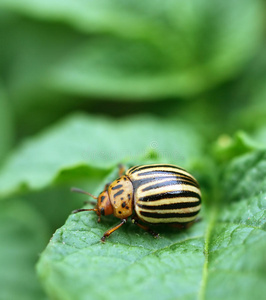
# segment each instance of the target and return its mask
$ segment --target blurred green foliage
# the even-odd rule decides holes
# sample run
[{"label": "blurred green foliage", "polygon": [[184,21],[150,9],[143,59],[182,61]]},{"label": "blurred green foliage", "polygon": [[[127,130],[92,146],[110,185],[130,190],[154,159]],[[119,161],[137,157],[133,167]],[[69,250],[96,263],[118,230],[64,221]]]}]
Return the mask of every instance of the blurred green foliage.
[{"label": "blurred green foliage", "polygon": [[[265,0],[210,1],[204,0],[129,1],[83,0],[46,1],[40,0],[0,0],[0,200],[0,266],[0,299],[44,299],[48,296],[52,299],[110,299],[120,297],[154,299],[231,299],[260,299],[265,291],[265,207],[266,87],[266,67]],[[68,217],[72,209],[82,207],[82,198],[69,192],[71,186],[76,185],[96,194],[103,188],[104,184],[117,176],[116,165],[122,162],[127,166],[153,162],[170,162],[186,168],[193,173],[200,183],[203,191],[202,220],[185,233],[162,232],[163,239],[156,241],[132,226],[123,227],[103,245],[97,242],[103,231],[117,221],[111,218],[98,225],[94,214],[84,214]],[[39,285],[34,267],[42,250],[49,243],[38,264]],[[117,291],[119,284],[125,277],[124,288]],[[103,285],[102,291],[98,289],[97,282]],[[50,244],[49,239],[56,230]]]}]

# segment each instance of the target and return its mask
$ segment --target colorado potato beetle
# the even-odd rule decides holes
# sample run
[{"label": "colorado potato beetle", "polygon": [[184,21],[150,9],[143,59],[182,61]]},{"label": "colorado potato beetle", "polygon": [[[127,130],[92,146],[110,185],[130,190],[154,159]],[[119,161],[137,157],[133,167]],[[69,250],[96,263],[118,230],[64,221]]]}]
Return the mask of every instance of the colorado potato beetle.
[{"label": "colorado potato beetle", "polygon": [[126,223],[127,219],[131,217],[133,223],[152,234],[155,238],[159,235],[147,226],[140,223],[155,224],[170,224],[180,228],[187,228],[194,222],[201,208],[201,194],[199,184],[195,178],[185,170],[177,166],[168,164],[154,164],[150,165],[144,165],[132,167],[124,174],[124,168],[120,165],[119,174],[119,178],[110,184],[106,185],[103,192],[97,197],[79,189],[73,188],[72,191],[84,193],[92,197],[97,200],[93,209],[77,209],[73,213],[85,211],[95,211],[98,216],[98,222],[100,222],[101,215],[106,216],[112,214],[118,218],[122,221],[116,226],[106,231],[101,239],[103,241],[112,233]]}]

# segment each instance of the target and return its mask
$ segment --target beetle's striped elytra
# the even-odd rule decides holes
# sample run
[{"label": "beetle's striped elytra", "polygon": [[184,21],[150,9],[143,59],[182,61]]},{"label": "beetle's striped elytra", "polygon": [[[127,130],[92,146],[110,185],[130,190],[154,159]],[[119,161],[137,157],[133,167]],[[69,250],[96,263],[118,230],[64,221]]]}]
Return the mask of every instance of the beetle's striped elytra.
[{"label": "beetle's striped elytra", "polygon": [[[201,194],[199,185],[196,179],[185,170],[177,166],[168,164],[154,164],[152,165],[145,165],[132,167],[123,175],[124,169],[120,168],[119,178],[106,187],[104,191],[97,197],[93,196],[97,201],[94,209],[81,209],[73,212],[88,211],[94,210],[98,216],[98,222],[101,215],[113,215],[121,220],[121,223],[105,232],[101,240],[104,241],[109,235],[120,227],[131,217],[133,223],[150,232],[154,237],[159,236],[147,226],[139,223],[141,222],[151,224],[172,224],[178,227],[183,228],[189,227],[195,220],[201,208]],[[77,189],[72,190],[82,192],[91,196],[90,194]]]}]

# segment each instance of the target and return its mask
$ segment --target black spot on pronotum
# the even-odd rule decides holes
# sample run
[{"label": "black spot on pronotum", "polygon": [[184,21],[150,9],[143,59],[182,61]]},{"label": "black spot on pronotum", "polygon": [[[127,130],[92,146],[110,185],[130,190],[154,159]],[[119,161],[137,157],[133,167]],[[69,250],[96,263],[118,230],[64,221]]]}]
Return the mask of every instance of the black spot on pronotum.
[{"label": "black spot on pronotum", "polygon": [[119,215],[120,214],[123,212],[119,211]]},{"label": "black spot on pronotum", "polygon": [[127,179],[125,176],[124,178],[123,178],[125,182]]},{"label": "black spot on pronotum", "polygon": [[124,208],[126,206],[126,202],[123,202],[122,204],[122,208]]},{"label": "black spot on pronotum", "polygon": [[126,209],[129,209],[128,205],[127,207],[126,205]]},{"label": "black spot on pronotum", "polygon": [[104,215],[105,213],[105,212],[104,208],[101,208],[101,214]]},{"label": "black spot on pronotum", "polygon": [[125,191],[123,190],[122,190],[118,191],[118,192],[114,194],[114,198],[120,195]]},{"label": "black spot on pronotum", "polygon": [[124,200],[123,196],[122,198],[121,196],[121,200]]},{"label": "black spot on pronotum", "polygon": [[122,184],[118,184],[120,185],[116,185],[112,187],[112,190],[114,190],[118,189],[122,187]]},{"label": "black spot on pronotum", "polygon": [[105,198],[105,196],[101,196],[101,202],[103,202]]},{"label": "black spot on pronotum", "polygon": [[130,201],[131,196],[130,198],[130,194],[128,194],[128,198]]}]

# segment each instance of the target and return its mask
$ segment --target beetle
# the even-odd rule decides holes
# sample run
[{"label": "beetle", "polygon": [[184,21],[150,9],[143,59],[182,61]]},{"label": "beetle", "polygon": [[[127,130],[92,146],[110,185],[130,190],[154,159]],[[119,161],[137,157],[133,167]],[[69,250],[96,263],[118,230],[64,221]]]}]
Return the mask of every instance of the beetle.
[{"label": "beetle", "polygon": [[168,164],[153,164],[136,166],[131,168],[124,174],[125,170],[121,165],[119,168],[119,178],[107,185],[97,198],[89,193],[73,187],[72,191],[86,194],[97,200],[97,202],[91,202],[96,206],[91,209],[79,209],[72,212],[75,213],[86,211],[95,211],[98,216],[98,222],[100,222],[101,216],[113,215],[121,220],[119,224],[106,231],[101,239],[104,242],[109,235],[125,224],[128,218],[131,217],[133,223],[143,229],[150,233],[155,237],[159,236],[144,223],[153,225],[158,224],[169,224],[175,227],[182,228],[188,228],[195,220],[201,208],[201,193],[199,185],[196,179],[184,169],[174,165]]}]

